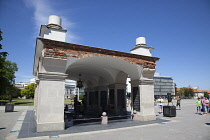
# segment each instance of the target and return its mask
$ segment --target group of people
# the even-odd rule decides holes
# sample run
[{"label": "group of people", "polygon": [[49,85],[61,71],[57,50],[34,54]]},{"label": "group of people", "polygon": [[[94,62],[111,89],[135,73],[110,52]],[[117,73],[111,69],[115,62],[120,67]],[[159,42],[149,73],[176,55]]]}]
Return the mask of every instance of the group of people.
[{"label": "group of people", "polygon": [[200,99],[199,96],[196,101],[197,110],[196,114],[200,114],[205,115],[210,112],[210,100],[209,102],[208,98],[204,98],[203,95]]},{"label": "group of people", "polygon": [[[209,99],[202,96],[203,97],[198,97],[196,101],[197,110],[196,114],[206,115],[206,114],[210,113],[210,101]],[[163,105],[164,101],[161,96],[160,98],[159,96],[159,99],[157,101],[159,109],[159,112],[157,113],[161,114],[163,111]],[[181,99],[178,95],[176,99],[177,100],[176,105],[176,109],[182,110],[181,109],[181,104],[180,106],[181,102]]]},{"label": "group of people", "polygon": [[[157,101],[159,109],[159,113],[158,111],[159,114],[163,113],[163,105],[164,101],[161,96],[160,98],[159,96],[159,99]],[[177,109],[181,110],[181,99],[178,95],[176,99],[177,101],[176,106],[176,110]]]}]

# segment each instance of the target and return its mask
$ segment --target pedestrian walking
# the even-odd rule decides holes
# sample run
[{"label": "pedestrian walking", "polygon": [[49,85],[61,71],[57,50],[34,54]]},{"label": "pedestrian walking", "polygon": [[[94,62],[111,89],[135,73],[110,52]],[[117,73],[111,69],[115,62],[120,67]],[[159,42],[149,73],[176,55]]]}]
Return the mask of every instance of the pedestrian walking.
[{"label": "pedestrian walking", "polygon": [[181,99],[178,95],[177,97],[177,102],[176,106],[178,110],[178,107],[180,111],[181,109],[181,105],[180,107],[181,101]]},{"label": "pedestrian walking", "polygon": [[157,100],[159,109],[159,113],[160,115],[163,111],[163,105],[164,99],[163,101],[162,97],[159,97],[158,102]]},{"label": "pedestrian walking", "polygon": [[196,115],[197,114],[201,114],[201,101],[199,97],[198,97],[196,101],[197,111]]},{"label": "pedestrian walking", "polygon": [[205,98],[206,110],[207,113],[210,113],[209,110],[209,102],[208,98]]},{"label": "pedestrian walking", "polygon": [[201,98],[201,102],[203,113],[203,115],[206,115],[207,113],[205,100],[203,96]]}]

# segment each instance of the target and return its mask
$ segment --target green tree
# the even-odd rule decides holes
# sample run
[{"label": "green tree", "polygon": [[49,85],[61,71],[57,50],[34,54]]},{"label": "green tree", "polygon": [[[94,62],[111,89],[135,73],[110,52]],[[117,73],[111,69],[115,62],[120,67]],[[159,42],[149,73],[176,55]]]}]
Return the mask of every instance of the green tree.
[{"label": "green tree", "polygon": [[186,88],[185,92],[185,96],[188,97],[193,97],[194,96],[194,92],[193,89],[189,88]]},{"label": "green tree", "polygon": [[204,92],[204,97],[208,98],[209,96],[208,92]]},{"label": "green tree", "polygon": [[[0,52],[0,57],[1,59],[7,56],[9,54],[6,52]],[[3,39],[2,36],[2,32],[0,28],[0,41],[4,40]],[[2,48],[2,44],[0,44],[0,51]],[[1,62],[1,61],[0,60],[0,62]]]},{"label": "green tree", "polygon": [[6,90],[6,94],[8,95],[12,95],[13,98],[16,98],[21,97],[21,93],[20,95],[21,90],[13,85],[9,85],[11,86]]},{"label": "green tree", "polygon": [[34,94],[35,88],[34,87],[34,83],[31,84],[27,86],[22,90],[21,91],[21,96],[25,96],[27,98],[34,98]]},{"label": "green tree", "polygon": [[[8,95],[9,91],[12,89],[9,88],[13,88],[12,85],[13,84],[14,84],[15,75],[15,71],[17,71],[18,70],[17,65],[16,63],[6,60],[6,58],[8,54],[7,52],[0,52],[0,93],[1,97],[3,95]],[[0,41],[3,40],[2,36],[2,32],[0,29]],[[2,45],[0,43],[0,50],[2,49]],[[8,91],[6,90],[10,90]]]},{"label": "green tree", "polygon": [[192,88],[187,88],[183,87],[185,88],[180,88],[179,92],[178,93],[179,95],[187,97],[193,97],[194,96],[194,92]]}]

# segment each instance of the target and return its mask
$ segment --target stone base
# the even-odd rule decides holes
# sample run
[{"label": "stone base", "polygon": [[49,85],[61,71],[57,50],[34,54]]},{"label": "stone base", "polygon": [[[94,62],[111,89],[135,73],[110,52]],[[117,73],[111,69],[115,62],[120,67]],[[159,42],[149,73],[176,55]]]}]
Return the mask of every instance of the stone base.
[{"label": "stone base", "polygon": [[63,122],[59,123],[47,123],[41,124],[37,123],[37,132],[51,131],[64,130],[65,128],[65,123]]},{"label": "stone base", "polygon": [[108,124],[108,117],[106,116],[101,116],[101,124]]},{"label": "stone base", "polygon": [[14,104],[12,103],[7,103],[5,106],[5,112],[13,112],[14,110]]},{"label": "stone base", "polygon": [[156,120],[156,115],[145,115],[143,116],[138,114],[134,114],[133,120],[136,121],[149,121]]}]

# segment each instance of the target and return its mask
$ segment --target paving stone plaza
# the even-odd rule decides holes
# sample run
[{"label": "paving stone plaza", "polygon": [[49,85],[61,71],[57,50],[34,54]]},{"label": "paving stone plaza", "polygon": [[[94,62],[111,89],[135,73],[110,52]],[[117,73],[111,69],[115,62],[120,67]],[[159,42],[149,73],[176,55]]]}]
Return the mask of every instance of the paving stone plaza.
[{"label": "paving stone plaza", "polygon": [[[135,122],[129,119],[126,119],[110,121],[107,125],[102,125],[99,123],[85,123],[73,126],[61,131],[39,132],[35,132],[35,129],[33,113],[33,106],[15,106],[14,112],[4,112],[5,108],[4,106],[0,106],[0,140],[39,140],[55,139],[64,140],[108,140],[150,140],[154,139],[169,140],[210,140],[210,114],[205,115],[201,115],[195,114],[196,112],[195,100],[182,100],[181,105],[183,109],[175,111],[177,113],[176,117],[163,117],[163,115],[158,113],[158,108],[156,105],[155,107],[157,118],[155,121],[140,122]],[[167,103],[164,104],[167,105]]]}]

